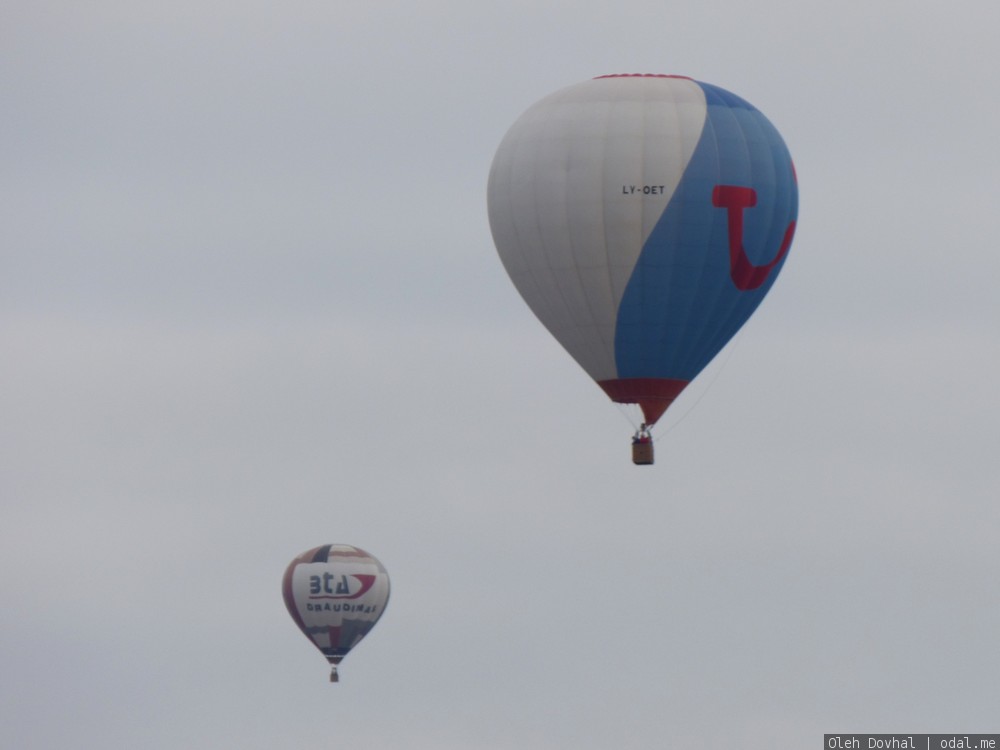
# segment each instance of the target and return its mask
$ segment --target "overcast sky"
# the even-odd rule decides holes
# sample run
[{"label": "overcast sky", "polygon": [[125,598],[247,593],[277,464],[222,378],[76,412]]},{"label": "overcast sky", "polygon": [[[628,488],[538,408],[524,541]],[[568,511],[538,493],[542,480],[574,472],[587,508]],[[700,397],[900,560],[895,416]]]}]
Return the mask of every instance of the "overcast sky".
[{"label": "overcast sky", "polygon": [[[711,2],[520,0],[75,2],[0,0],[0,745],[6,748],[224,750],[330,746],[435,750],[821,747],[823,732],[1000,732],[1000,439],[1000,310],[997,229],[1000,5],[984,1]],[[782,132],[796,162],[800,189],[799,230],[781,276],[754,318],[659,424],[655,467],[630,464],[630,423],[535,320],[506,276],[493,247],[485,211],[485,181],[499,139],[524,109],[551,91],[601,74],[669,72],[720,85],[756,104]],[[384,562],[394,586],[386,614],[329,685],[327,664],[286,615],[279,588],[285,565],[305,548],[333,541],[361,546]]]}]

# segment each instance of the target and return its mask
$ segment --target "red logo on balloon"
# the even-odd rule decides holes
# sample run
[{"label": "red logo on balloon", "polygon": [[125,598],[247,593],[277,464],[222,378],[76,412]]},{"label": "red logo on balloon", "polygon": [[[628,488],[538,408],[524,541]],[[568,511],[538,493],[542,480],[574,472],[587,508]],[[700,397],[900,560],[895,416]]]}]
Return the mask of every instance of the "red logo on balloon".
[{"label": "red logo on balloon", "polygon": [[738,289],[745,291],[757,289],[765,282],[773,268],[784,258],[791,244],[795,228],[795,220],[789,223],[776,256],[768,263],[761,265],[755,265],[749,260],[743,245],[743,209],[755,207],[757,200],[757,194],[753,188],[731,185],[718,185],[713,189],[712,198],[713,206],[727,208],[730,264],[731,278]]},{"label": "red logo on balloon", "polygon": [[334,582],[336,576],[326,573],[321,576],[310,576],[310,600],[321,599],[346,599],[350,600],[359,598],[372,588],[377,576],[370,574],[351,574],[351,578],[356,579],[361,585],[359,589],[352,593],[346,575],[340,575],[340,582]]}]

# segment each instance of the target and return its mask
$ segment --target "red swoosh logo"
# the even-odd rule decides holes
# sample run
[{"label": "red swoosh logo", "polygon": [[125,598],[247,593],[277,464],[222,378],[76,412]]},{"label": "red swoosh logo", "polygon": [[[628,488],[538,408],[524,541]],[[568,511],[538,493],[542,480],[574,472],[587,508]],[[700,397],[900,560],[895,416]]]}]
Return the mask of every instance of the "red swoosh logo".
[{"label": "red swoosh logo", "polygon": [[348,595],[337,595],[315,596],[311,596],[308,598],[312,600],[317,599],[344,599],[351,600],[359,598],[369,591],[373,586],[376,579],[376,575],[370,574],[352,574],[350,575],[361,583],[361,588],[355,593]]},{"label": "red swoosh logo", "polygon": [[768,263],[761,265],[753,265],[747,255],[743,246],[743,209],[755,207],[757,200],[757,194],[753,188],[731,185],[717,185],[713,190],[712,198],[713,206],[727,208],[731,278],[738,289],[745,291],[757,289],[764,283],[775,266],[785,257],[791,244],[796,224],[794,220],[789,223],[776,256]]}]

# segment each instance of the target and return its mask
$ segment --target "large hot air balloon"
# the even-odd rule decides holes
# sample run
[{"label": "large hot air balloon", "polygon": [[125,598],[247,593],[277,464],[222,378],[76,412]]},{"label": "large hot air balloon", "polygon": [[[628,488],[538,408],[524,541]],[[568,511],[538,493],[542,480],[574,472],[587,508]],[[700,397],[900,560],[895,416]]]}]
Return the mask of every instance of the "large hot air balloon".
[{"label": "large hot air balloon", "polygon": [[557,91],[530,107],[507,132],[495,156],[487,185],[490,228],[503,265],[531,310],[614,402],[639,404],[644,420],[633,441],[635,463],[652,463],[651,426],[754,312],[780,272],[793,238],[797,213],[797,182],[790,154],[776,129],[755,107],[726,90],[682,76],[611,74]]},{"label": "large hot air balloon", "polygon": [[330,682],[339,682],[337,666],[343,658],[372,628],[381,616],[389,599],[390,587],[388,574],[380,562],[365,551],[349,545],[331,544],[313,548],[297,556],[288,566],[283,577],[282,591],[286,607],[299,628],[323,654],[331,665]]}]

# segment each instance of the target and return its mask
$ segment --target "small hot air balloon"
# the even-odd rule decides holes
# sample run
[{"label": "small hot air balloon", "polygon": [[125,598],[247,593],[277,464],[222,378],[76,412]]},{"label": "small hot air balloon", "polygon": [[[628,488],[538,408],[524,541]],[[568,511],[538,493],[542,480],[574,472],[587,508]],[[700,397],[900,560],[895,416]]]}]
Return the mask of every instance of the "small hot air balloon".
[{"label": "small hot air balloon", "polygon": [[783,266],[795,230],[798,204],[797,182],[790,154],[774,126],[752,105],[724,89],[684,77],[657,75],[611,75],[589,80],[553,93],[528,109],[505,134],[492,163],[487,192],[490,227],[501,261],[523,298],[538,318],[614,402],[638,404],[644,419],[633,440],[633,461],[652,464],[650,428],[691,381],[725,345],[760,304]]},{"label": "small hot air balloon", "polygon": [[329,544],[310,549],[296,557],[288,566],[283,577],[282,592],[287,609],[299,628],[323,654],[331,665],[330,682],[339,682],[337,666],[348,652],[372,629],[384,611],[390,592],[389,578],[385,569],[377,559],[359,548],[341,544]]}]

